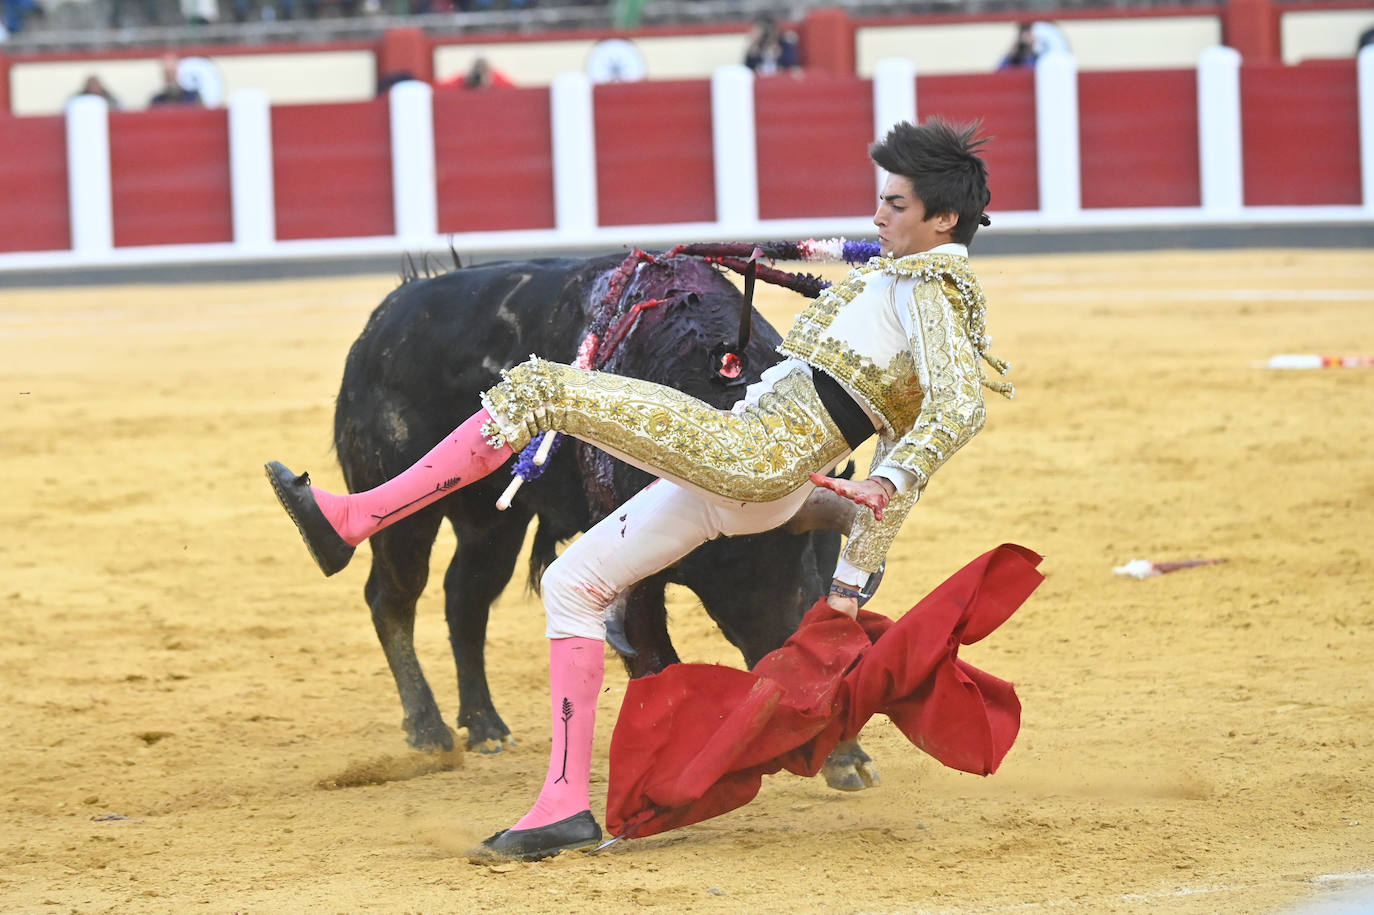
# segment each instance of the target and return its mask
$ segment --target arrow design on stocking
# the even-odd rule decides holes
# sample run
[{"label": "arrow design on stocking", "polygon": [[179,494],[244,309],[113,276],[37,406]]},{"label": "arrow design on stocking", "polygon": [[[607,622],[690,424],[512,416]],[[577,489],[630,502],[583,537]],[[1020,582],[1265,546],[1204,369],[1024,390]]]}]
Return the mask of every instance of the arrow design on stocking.
[{"label": "arrow design on stocking", "polygon": [[574,712],[573,702],[565,696],[562,703],[562,710],[563,714],[562,719],[565,728],[562,772],[559,778],[554,780],[554,784],[562,782],[567,784],[567,773],[569,724]]}]

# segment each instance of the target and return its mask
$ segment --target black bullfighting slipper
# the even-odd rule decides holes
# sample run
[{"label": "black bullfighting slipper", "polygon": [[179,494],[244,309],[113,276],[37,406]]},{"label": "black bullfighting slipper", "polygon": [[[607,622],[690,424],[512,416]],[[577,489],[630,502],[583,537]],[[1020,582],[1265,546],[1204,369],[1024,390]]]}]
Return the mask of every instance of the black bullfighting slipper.
[{"label": "black bullfighting slipper", "polygon": [[328,521],[319,507],[311,490],[308,473],[297,476],[280,462],[272,461],[265,465],[266,474],[281,504],[298,529],[310,553],[326,576],[333,575],[346,567],[355,551],[355,547],[343,540]]},{"label": "black bullfighting slipper", "polygon": [[521,830],[509,829],[499,832],[483,841],[479,846],[468,853],[469,860],[480,863],[496,860],[517,860],[532,861],[555,855],[562,851],[588,847],[598,844],[602,837],[602,830],[588,809],[569,817],[545,826]]}]

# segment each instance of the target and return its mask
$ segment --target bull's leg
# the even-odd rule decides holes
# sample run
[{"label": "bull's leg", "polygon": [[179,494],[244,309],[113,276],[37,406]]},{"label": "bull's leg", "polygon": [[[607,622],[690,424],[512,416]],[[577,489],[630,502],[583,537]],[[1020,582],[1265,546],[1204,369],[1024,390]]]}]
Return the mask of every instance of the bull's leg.
[{"label": "bull's leg", "polygon": [[512,513],[503,514],[481,527],[452,518],[459,543],[445,576],[446,619],[456,666],[460,701],[457,725],[467,729],[466,747],[484,752],[498,752],[513,743],[509,729],[494,708],[485,671],[485,642],[490,606],[511,578],[530,516],[512,509]]},{"label": "bull's leg", "polygon": [[833,749],[822,766],[821,774],[830,788],[845,791],[858,791],[881,785],[881,780],[871,758],[860,745],[856,738],[839,744]]},{"label": "bull's leg", "polygon": [[427,582],[429,557],[440,519],[437,511],[414,519],[410,523],[390,530],[372,541],[373,563],[364,592],[375,628],[396,683],[404,711],[403,725],[408,743],[420,750],[449,750],[453,748],[453,735],[445,724],[416,656],[413,638],[416,603]]},{"label": "bull's leg", "polygon": [[678,662],[679,658],[672,644],[666,623],[665,588],[668,578],[668,573],[659,573],[629,588],[618,597],[614,608],[622,614],[625,639],[635,654],[621,656],[629,677],[638,677],[659,672],[669,665]]}]

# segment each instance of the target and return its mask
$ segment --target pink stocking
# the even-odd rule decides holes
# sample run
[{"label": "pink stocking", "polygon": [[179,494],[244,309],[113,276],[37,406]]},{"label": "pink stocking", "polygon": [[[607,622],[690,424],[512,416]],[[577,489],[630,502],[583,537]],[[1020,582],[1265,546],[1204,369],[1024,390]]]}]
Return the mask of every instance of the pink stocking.
[{"label": "pink stocking", "polygon": [[536,828],[565,819],[589,808],[589,780],[597,701],[604,675],[604,643],[600,640],[578,637],[550,639],[550,677],[553,736],[548,773],[540,794],[533,808],[512,828],[518,830]]},{"label": "pink stocking", "polygon": [[480,429],[491,419],[489,413],[483,408],[457,428],[416,463],[396,477],[371,490],[351,495],[332,494],[316,487],[311,487],[319,507],[332,526],[345,541],[355,546],[389,525],[421,509],[455,490],[479,480],[502,466],[513,453],[509,447],[494,448],[486,441]]}]

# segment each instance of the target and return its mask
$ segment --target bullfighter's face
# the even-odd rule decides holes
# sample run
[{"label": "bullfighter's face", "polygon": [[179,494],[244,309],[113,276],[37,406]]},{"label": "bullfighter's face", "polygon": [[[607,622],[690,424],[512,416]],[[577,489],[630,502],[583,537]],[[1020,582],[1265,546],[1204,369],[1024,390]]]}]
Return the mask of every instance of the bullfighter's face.
[{"label": "bullfighter's face", "polygon": [[957,214],[946,212],[925,217],[925,205],[908,178],[897,175],[889,175],[884,184],[873,221],[879,230],[878,237],[882,252],[887,256],[900,257],[925,251],[951,240],[951,233],[958,220]]}]

